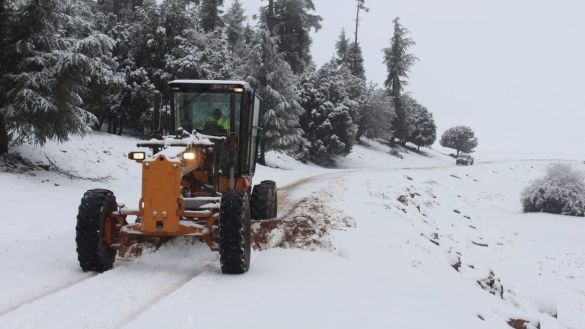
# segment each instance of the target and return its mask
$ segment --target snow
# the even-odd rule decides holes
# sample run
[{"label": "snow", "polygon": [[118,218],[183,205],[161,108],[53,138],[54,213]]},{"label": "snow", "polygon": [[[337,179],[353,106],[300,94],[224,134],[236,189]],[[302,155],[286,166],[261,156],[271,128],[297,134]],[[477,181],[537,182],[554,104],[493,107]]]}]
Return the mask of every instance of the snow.
[{"label": "snow", "polygon": [[[522,214],[520,193],[530,182],[543,176],[548,165],[557,161],[549,154],[503,156],[474,154],[476,166],[457,166],[444,150],[421,149],[427,156],[405,149],[398,149],[401,158],[388,154],[392,150],[384,144],[366,140],[347,157],[336,161],[342,169],[326,169],[301,163],[283,154],[267,153],[268,167],[258,166],[255,182],[272,178],[279,187],[279,215],[292,218],[312,215],[321,222],[334,221],[324,236],[322,248],[270,248],[254,251],[250,272],[239,276],[221,275],[218,256],[204,244],[185,238],[176,240],[132,260],[117,259],[115,269],[102,274],[82,273],[77,264],[74,240],[75,215],[83,191],[99,186],[115,190],[118,201],[133,209],[140,196],[140,165],[126,158],[127,152],[140,150],[132,138],[95,133],[83,139],[77,138],[65,144],[50,143],[43,147],[22,146],[17,149],[24,158],[44,166],[56,165],[59,171],[0,172],[0,197],[4,206],[0,234],[0,321],[2,328],[317,328],[508,328],[509,319],[528,320],[531,327],[585,329],[585,239],[585,219],[551,214]],[[271,232],[270,242],[279,247],[287,232],[280,228]],[[563,160],[583,172],[582,162]]]},{"label": "snow", "polygon": [[[392,149],[388,146],[379,142],[367,139],[362,139],[362,144],[355,145],[352,153],[345,157],[337,159],[337,164],[339,168],[352,169],[362,168],[391,169],[414,167],[429,167],[452,166],[455,160],[447,156],[432,149],[421,148],[421,151],[427,156],[422,156],[411,149],[401,148],[396,149],[400,157],[390,154]],[[409,147],[416,149],[416,146],[409,143]]]}]

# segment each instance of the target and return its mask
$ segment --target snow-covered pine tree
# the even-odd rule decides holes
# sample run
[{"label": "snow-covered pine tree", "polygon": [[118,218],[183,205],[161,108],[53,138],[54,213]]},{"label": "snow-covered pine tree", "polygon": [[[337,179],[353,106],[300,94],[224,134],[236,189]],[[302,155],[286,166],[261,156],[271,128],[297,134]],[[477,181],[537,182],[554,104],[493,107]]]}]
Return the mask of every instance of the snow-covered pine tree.
[{"label": "snow-covered pine tree", "polygon": [[345,29],[342,29],[342,30],[337,41],[335,46],[337,59],[337,63],[340,64],[347,63],[347,55],[349,47],[349,40],[346,36]]},{"label": "snow-covered pine tree", "polygon": [[8,152],[9,137],[4,122],[3,117],[0,113],[0,156]]},{"label": "snow-covered pine tree", "polygon": [[14,67],[12,63],[17,57],[14,55],[15,49],[11,40],[14,38],[13,33],[16,32],[12,29],[14,16],[11,1],[4,0],[0,0],[0,156],[8,151],[9,137],[4,122],[2,109],[6,101],[6,93],[9,87],[5,74],[11,71]]},{"label": "snow-covered pine tree", "polygon": [[[165,75],[163,70],[165,53],[168,46],[166,30],[163,26],[162,11],[168,11],[186,0],[166,0],[159,6],[152,0],[145,0],[131,11],[123,11],[118,15],[106,22],[103,27],[116,42],[114,53],[119,64],[118,70],[124,77],[123,85],[117,88],[118,92],[113,97],[113,105],[105,115],[105,120],[108,124],[108,133],[122,134],[124,128],[140,132],[144,131],[144,118],[149,116],[148,112],[152,110],[154,94],[146,95],[143,90],[155,91],[156,87],[165,88]],[[183,21],[177,17],[176,25],[180,27]],[[159,78],[155,85],[155,76]],[[135,97],[137,95],[145,96],[143,98]],[[134,90],[138,82],[139,88]],[[151,89],[154,84],[155,88]]]},{"label": "snow-covered pine tree", "polygon": [[303,113],[303,109],[300,105],[297,87],[298,81],[284,57],[283,53],[279,52],[278,47],[266,28],[260,28],[259,33],[259,42],[251,51],[247,65],[249,71],[247,79],[264,100],[265,113],[262,119],[263,135],[260,154],[261,162],[264,162],[265,152],[269,150],[280,150],[292,152],[296,151],[303,144],[302,130],[299,123],[299,116]]},{"label": "snow-covered pine tree", "polygon": [[323,65],[318,71],[308,71],[303,76],[301,86],[302,105],[306,112],[302,117],[302,126],[308,141],[310,159],[324,165],[332,165],[333,156],[346,155],[350,153],[355,142],[357,133],[357,127],[352,118],[352,110],[360,104],[351,96],[353,80],[357,80],[345,65],[339,65],[333,60]]},{"label": "snow-covered pine tree", "polygon": [[266,28],[271,35],[274,33],[276,24],[276,13],[275,0],[267,0],[267,4],[265,7],[261,7],[260,10],[260,23],[265,25]]},{"label": "snow-covered pine tree", "polygon": [[27,141],[43,144],[50,139],[64,141],[72,134],[85,134],[96,120],[95,116],[84,109],[84,99],[92,76],[109,75],[113,68],[109,65],[110,61],[106,59],[110,56],[114,41],[105,35],[94,32],[90,23],[83,12],[87,10],[88,3],[68,0],[35,0],[19,5],[14,27],[19,34],[16,44],[17,59],[14,72],[6,75],[11,85],[2,111],[7,129],[12,132],[15,143]]},{"label": "snow-covered pine tree", "polygon": [[[120,133],[120,129],[124,126],[138,132],[144,131],[144,126],[150,124],[155,98],[161,97],[161,108],[168,109],[170,101],[167,84],[171,79],[225,79],[245,76],[242,67],[228,47],[226,32],[216,27],[213,31],[207,32],[197,27],[200,20],[197,9],[204,10],[210,3],[188,0],[164,0],[159,5],[153,0],[145,0],[134,11],[121,14],[109,24],[108,31],[116,40],[115,54],[120,64],[119,69],[125,76],[125,87],[120,88],[118,103],[110,118],[111,130]],[[162,128],[171,129],[173,125],[171,112],[162,111]]]},{"label": "snow-covered pine tree", "polygon": [[365,81],[365,74],[364,61],[361,47],[359,43],[352,42],[348,45],[348,49],[346,57],[347,57],[347,62],[353,75]]},{"label": "snow-covered pine tree", "polygon": [[234,52],[236,48],[244,43],[244,39],[243,34],[245,30],[244,27],[244,23],[246,19],[245,13],[241,3],[239,0],[235,0],[231,6],[223,17],[226,27],[226,31],[228,44],[231,51]]},{"label": "snow-covered pine tree", "polygon": [[408,74],[412,66],[417,59],[413,54],[408,53],[408,49],[416,43],[408,36],[409,32],[405,27],[401,25],[398,16],[394,21],[394,31],[390,47],[384,49],[385,56],[384,61],[387,67],[388,74],[385,82],[385,86],[388,92],[393,98],[396,114],[393,124],[393,128],[395,131],[395,136],[403,145],[406,141],[408,133],[408,128],[406,108],[402,103],[401,95],[405,85],[407,85]]},{"label": "snow-covered pine tree", "polygon": [[[167,37],[166,43],[167,45],[161,70],[167,73],[167,81],[164,81],[164,90],[158,90],[165,93],[168,80],[175,79],[225,79],[232,78],[235,67],[233,56],[229,48],[228,34],[217,26],[207,32],[206,29],[198,30],[195,23],[197,19],[190,0],[166,0],[165,3],[175,4],[165,9],[164,2],[161,8],[161,18]],[[200,7],[199,20],[204,19],[205,7],[214,4],[210,2],[202,2]],[[235,20],[243,19],[243,11],[236,10],[235,16],[242,15],[240,18],[234,17]],[[214,3],[216,7],[223,5],[224,1],[218,1]],[[239,28],[235,22],[232,28]]]},{"label": "snow-covered pine tree", "polygon": [[199,9],[199,26],[202,30],[206,32],[210,32],[224,25],[224,23],[221,16],[222,12],[221,8],[219,8],[223,6],[223,0],[202,0]]},{"label": "snow-covered pine tree", "polygon": [[[118,42],[113,46],[112,56],[102,58],[113,69],[108,71],[94,72],[90,75],[90,80],[84,100],[84,108],[96,116],[97,120],[94,129],[101,130],[103,125],[109,118],[114,108],[119,107],[120,92],[124,87],[124,73],[119,71],[119,67],[117,55],[117,46]],[[115,16],[109,13],[103,13],[105,1],[102,6],[95,6],[91,12],[85,11],[86,20],[92,22],[93,28],[96,32],[106,34],[116,41],[114,33],[112,35],[112,29],[116,22]],[[111,11],[110,5],[109,9]]]},{"label": "snow-covered pine tree", "polygon": [[267,6],[262,9],[262,20],[267,26],[268,31],[274,36],[278,37],[277,45],[280,51],[284,53],[286,59],[295,74],[299,74],[303,72],[305,68],[310,65],[312,61],[310,52],[310,48],[312,41],[310,35],[311,28],[317,31],[321,28],[322,17],[310,13],[316,9],[312,0],[269,0]]},{"label": "snow-covered pine tree", "polygon": [[207,33],[201,32],[194,29],[184,30],[181,37],[175,39],[176,43],[167,56],[165,69],[173,79],[215,79],[222,80],[240,77],[237,75],[241,59],[236,59],[231,52],[225,34],[220,30]]},{"label": "snow-covered pine tree", "polygon": [[128,72],[127,71],[125,84],[121,92],[121,99],[119,105],[114,107],[113,112],[114,118],[118,120],[112,120],[112,129],[114,133],[121,134],[125,124],[130,129],[137,133],[144,134],[146,126],[152,130],[154,97],[157,93],[155,86],[149,79],[147,70],[144,68],[137,68]]},{"label": "snow-covered pine tree", "polygon": [[[353,76],[347,77],[350,81],[348,81],[350,88],[349,97],[357,102],[357,105],[350,108],[350,112],[353,122],[357,124],[361,122],[361,113],[366,110],[363,109],[367,92],[365,77],[365,72],[363,64],[363,59],[360,46],[354,42],[350,42],[343,29],[335,46],[336,54],[336,63],[344,66],[349,69]],[[356,137],[357,139],[362,134],[361,126]],[[366,9],[364,8],[358,10]]]},{"label": "snow-covered pine tree", "polygon": [[253,42],[255,39],[255,35],[256,33],[253,27],[248,23],[247,23],[243,31],[242,36],[243,44],[248,48],[252,48],[253,46]]},{"label": "snow-covered pine tree", "polygon": [[423,106],[414,99],[408,95],[403,95],[403,104],[406,104],[408,111],[408,116],[407,120],[409,128],[407,140],[418,146],[418,151],[422,147],[431,146],[436,140],[436,126],[432,114]]},{"label": "snow-covered pine tree", "polygon": [[117,16],[126,12],[131,12],[134,8],[143,4],[144,0],[97,0],[97,6],[100,11],[107,13],[112,13]]},{"label": "snow-covered pine tree", "polygon": [[447,129],[449,130],[445,131],[441,137],[440,144],[445,147],[455,149],[457,152],[458,157],[460,152],[471,153],[478,144],[478,140],[473,131],[470,127],[464,126],[457,126]]},{"label": "snow-covered pine tree", "polygon": [[359,128],[358,133],[358,137],[365,136],[374,139],[376,138],[389,139],[393,136],[392,127],[391,123],[395,116],[395,113],[392,99],[385,90],[376,88],[375,85],[370,85],[365,97],[360,113],[360,120],[358,123]]},{"label": "snow-covered pine tree", "polygon": [[347,54],[349,66],[352,74],[365,80],[365,70],[363,65],[364,59],[363,61],[362,50],[358,39],[360,22],[361,20],[360,15],[362,11],[369,12],[369,8],[365,7],[365,0],[356,0],[356,16],[354,20],[355,22],[354,39],[352,43],[348,45],[348,56]]},{"label": "snow-covered pine tree", "polygon": [[[190,0],[164,0],[159,6],[152,0],[145,0],[140,7],[136,7],[133,12],[119,18],[112,30],[112,34],[117,41],[116,54],[121,64],[120,69],[125,75],[126,83],[120,94],[119,105],[112,114],[110,130],[120,133],[123,125],[137,132],[143,132],[147,125],[150,129],[153,108],[156,98],[161,97],[163,108],[167,108],[170,101],[167,83],[179,74],[190,74],[189,67],[199,67],[201,63],[196,62],[188,63],[194,57],[187,57],[190,46],[200,39],[200,32],[194,32],[197,26],[196,3]],[[173,125],[170,112],[162,111],[163,128],[170,129]],[[176,60],[177,55],[186,57],[182,62]],[[188,65],[181,66],[181,62]]]}]

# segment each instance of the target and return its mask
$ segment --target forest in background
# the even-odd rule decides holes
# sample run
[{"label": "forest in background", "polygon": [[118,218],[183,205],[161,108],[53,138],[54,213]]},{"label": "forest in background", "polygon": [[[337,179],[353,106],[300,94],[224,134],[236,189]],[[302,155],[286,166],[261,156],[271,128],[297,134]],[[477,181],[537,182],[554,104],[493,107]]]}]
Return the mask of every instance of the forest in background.
[{"label": "forest in background", "polygon": [[83,134],[93,129],[116,134],[148,135],[160,120],[162,128],[170,133],[173,126],[167,82],[176,79],[243,80],[250,83],[264,100],[263,133],[263,151],[280,150],[298,158],[326,165],[336,156],[349,154],[354,144],[363,136],[403,144],[410,142],[420,147],[432,145],[436,139],[436,127],[432,114],[405,90],[410,69],[417,59],[409,50],[415,43],[397,17],[393,22],[393,31],[388,31],[388,43],[380,45],[388,74],[383,87],[369,82],[364,71],[362,51],[359,40],[359,26],[369,11],[366,0],[355,0],[355,17],[346,17],[352,33],[341,31],[331,60],[317,68],[311,57],[311,33],[320,29],[323,22],[311,0],[264,0],[256,13],[246,13],[238,0],[228,4],[221,0],[58,0],[0,0],[0,154],[7,152],[10,145],[22,143],[44,143],[49,140],[65,141],[71,134]]}]

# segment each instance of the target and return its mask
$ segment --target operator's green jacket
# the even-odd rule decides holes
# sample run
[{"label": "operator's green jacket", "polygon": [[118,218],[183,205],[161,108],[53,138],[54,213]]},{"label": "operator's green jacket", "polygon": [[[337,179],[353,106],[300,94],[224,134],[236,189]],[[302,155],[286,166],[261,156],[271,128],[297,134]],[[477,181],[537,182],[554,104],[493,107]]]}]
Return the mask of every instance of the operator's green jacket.
[{"label": "operator's green jacket", "polygon": [[[223,116],[222,115],[219,119],[215,120],[212,118],[210,118],[207,122],[207,123],[214,122],[216,123],[218,127],[226,131],[229,131],[230,129],[230,124],[228,119]],[[203,132],[205,124],[198,129]]]},{"label": "operator's green jacket", "polygon": [[229,132],[230,126],[229,120],[222,116],[216,121],[218,126],[223,129]]}]

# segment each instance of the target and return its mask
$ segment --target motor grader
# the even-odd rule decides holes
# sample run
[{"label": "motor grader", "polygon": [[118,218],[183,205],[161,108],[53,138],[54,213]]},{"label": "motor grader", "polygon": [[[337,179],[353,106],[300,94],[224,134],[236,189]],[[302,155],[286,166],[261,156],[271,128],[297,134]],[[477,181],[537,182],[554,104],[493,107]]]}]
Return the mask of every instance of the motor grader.
[{"label": "motor grader", "polygon": [[251,220],[261,220],[277,217],[277,193],[274,181],[263,181],[252,188],[252,180],[255,171],[261,130],[259,124],[262,113],[262,100],[245,81],[217,81],[177,80],[169,83],[176,135],[162,136],[138,143],[137,147],[150,148],[153,152],[130,152],[128,157],[142,165],[142,191],[140,200],[136,208],[129,208],[117,202],[113,192],[103,189],[88,190],[82,198],[77,218],[76,239],[78,258],[82,270],[102,272],[112,268],[118,250],[133,244],[151,240],[163,241],[180,236],[194,236],[207,243],[213,251],[218,249],[222,273],[237,274],[246,272],[250,267],[251,232]]}]

